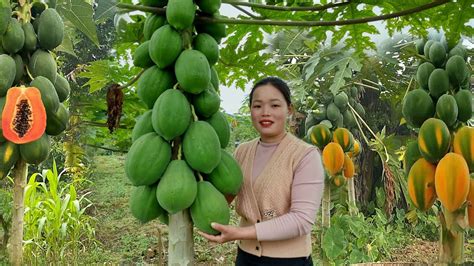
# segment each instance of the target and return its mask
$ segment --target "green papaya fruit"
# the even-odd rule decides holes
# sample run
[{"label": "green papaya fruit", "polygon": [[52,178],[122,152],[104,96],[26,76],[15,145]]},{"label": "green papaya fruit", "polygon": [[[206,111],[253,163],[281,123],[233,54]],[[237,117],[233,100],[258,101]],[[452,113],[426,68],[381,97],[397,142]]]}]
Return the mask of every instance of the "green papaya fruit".
[{"label": "green papaya fruit", "polygon": [[37,44],[37,39],[35,31],[33,25],[29,22],[24,24],[23,23],[22,27],[25,37],[25,39],[23,49],[30,52],[36,50]]},{"label": "green papaya fruit", "polygon": [[151,120],[152,118],[152,110],[148,110],[140,116],[135,125],[132,131],[132,142],[135,142],[138,138],[147,133],[155,132],[153,128]]},{"label": "green papaya fruit", "polygon": [[443,94],[438,100],[436,104],[436,114],[438,118],[445,122],[447,126],[451,128],[455,123],[458,117],[458,107],[455,98],[451,95],[447,94]]},{"label": "green papaya fruit", "polygon": [[213,87],[216,92],[219,92],[219,83],[220,83],[218,75],[213,65],[210,69],[211,69],[211,81],[210,81]]},{"label": "green papaya fruit", "polygon": [[172,88],[176,82],[174,74],[170,71],[162,70],[156,66],[152,66],[146,70],[138,80],[137,91],[138,97],[146,104],[149,109],[152,109],[156,101],[161,94],[165,91]]},{"label": "green papaya fruit", "polygon": [[444,63],[446,59],[446,52],[445,47],[442,43],[438,42],[434,42],[431,46],[429,50],[429,57],[431,61],[435,67],[441,67]]},{"label": "green papaya fruit", "polygon": [[42,76],[48,79],[54,84],[57,74],[57,66],[56,62],[53,57],[49,52],[39,49],[33,53],[30,59],[28,66],[31,74],[33,78],[40,76]]},{"label": "green papaya fruit", "polygon": [[130,198],[130,208],[132,215],[142,223],[146,223],[165,214],[166,214],[165,210],[160,206],[156,198],[156,192],[157,188],[156,184],[151,186],[143,186],[135,187],[132,191]]},{"label": "green papaya fruit", "polygon": [[456,93],[454,97],[455,97],[456,103],[458,107],[458,120],[463,122],[467,122],[472,116],[472,110],[473,112],[472,103],[472,94],[470,90],[461,90]]},{"label": "green papaya fruit", "polygon": [[24,45],[25,40],[25,36],[22,27],[20,23],[17,19],[13,18],[10,18],[10,22],[8,24],[7,29],[3,36],[2,37],[2,45],[4,50],[9,53],[12,54],[16,53],[22,49]]},{"label": "green papaya fruit", "polygon": [[59,99],[55,88],[51,81],[46,78],[42,76],[37,76],[30,84],[31,87],[35,87],[39,89],[41,93],[41,98],[47,113],[47,114],[51,114],[56,113],[59,107]]},{"label": "green papaya fruit", "polygon": [[462,57],[458,55],[453,55],[455,56],[450,57],[447,62],[446,65],[446,71],[448,75],[449,79],[449,80],[454,86],[458,86],[461,85],[465,78],[467,73],[468,73],[468,68],[465,61],[464,61],[463,57]]},{"label": "green papaya fruit", "polygon": [[220,144],[217,134],[209,123],[202,121],[194,121],[189,127],[184,136],[182,147],[183,152],[186,162],[195,170],[208,174],[217,166],[221,159]]},{"label": "green papaya fruit", "polygon": [[240,166],[233,156],[226,151],[221,148],[221,161],[217,166],[206,178],[215,188],[225,195],[236,195],[239,191],[243,181],[243,174]]},{"label": "green papaya fruit", "polygon": [[197,194],[197,182],[192,170],[184,160],[173,160],[169,164],[158,185],[156,192],[156,196],[159,203],[169,214],[174,214],[190,207],[193,203]]},{"label": "green papaya fruit", "polygon": [[428,85],[429,91],[431,96],[438,98],[449,90],[449,78],[447,72],[443,69],[437,68],[431,73],[428,81]]},{"label": "green papaya fruit", "polygon": [[22,57],[18,54],[15,54],[13,58],[14,58],[15,63],[16,67],[14,83],[18,83],[25,73],[25,68]]},{"label": "green papaya fruit", "polygon": [[211,66],[215,64],[218,60],[219,56],[219,48],[217,43],[215,39],[210,35],[206,33],[201,33],[196,36],[193,41],[193,48],[203,53],[206,57],[208,61]]},{"label": "green papaya fruit", "polygon": [[228,146],[230,138],[230,126],[228,121],[224,114],[222,112],[218,111],[205,121],[207,122],[213,127],[218,136],[221,148],[225,148]]},{"label": "green papaya fruit", "polygon": [[193,25],[195,14],[196,9],[193,0],[169,0],[166,10],[166,18],[169,23],[173,27],[178,30],[183,30],[189,28]]},{"label": "green papaya fruit", "polygon": [[220,233],[211,227],[211,223],[214,222],[221,224],[228,224],[230,219],[230,211],[226,199],[210,182],[204,181],[199,181],[197,187],[197,194],[194,202],[190,208],[190,212],[193,223],[200,231],[210,234],[217,234]]},{"label": "green papaya fruit", "polygon": [[185,91],[189,93],[195,94],[199,94],[207,88],[211,78],[211,73],[209,64],[204,54],[199,51],[195,50],[188,49],[181,53],[176,61],[175,68],[175,72],[177,80],[181,88]]},{"label": "green papaya fruit", "polygon": [[150,40],[151,37],[156,30],[161,27],[165,24],[166,18],[163,16],[158,15],[154,14],[149,14],[145,20],[143,32],[145,40]]},{"label": "green papaya fruit", "polygon": [[420,65],[419,66],[417,69],[416,77],[419,84],[423,89],[428,90],[428,82],[430,74],[435,70],[435,66],[429,62],[425,62]]},{"label": "green papaya fruit", "polygon": [[8,141],[4,141],[6,142],[0,143],[0,179],[2,179],[6,176],[7,176],[10,170],[15,164],[20,157],[20,154],[18,145]]},{"label": "green papaya fruit", "polygon": [[9,1],[0,1],[0,36],[2,36],[6,31],[8,27],[8,25],[10,21],[12,11],[10,5]]},{"label": "green papaya fruit", "polygon": [[38,164],[42,162],[48,158],[51,148],[51,144],[49,136],[45,133],[42,137],[37,140],[25,144],[21,144],[19,148],[21,156],[27,163],[32,164]]},{"label": "green papaya fruit", "polygon": [[339,109],[334,103],[330,103],[327,108],[327,115],[328,119],[334,122],[339,118],[339,116],[341,113]]},{"label": "green papaya fruit", "polygon": [[[199,94],[194,96],[193,97],[192,102],[195,111],[198,116],[207,118],[211,116],[219,110],[220,106],[220,98],[217,94],[212,88],[208,88]],[[213,86],[210,83],[209,86]]]},{"label": "green papaya fruit", "polygon": [[159,68],[163,69],[173,64],[176,60],[180,54],[183,48],[183,44],[182,39],[180,33],[175,30],[169,25],[164,25],[155,31],[151,37],[149,47],[149,53],[150,57],[153,61]]},{"label": "green papaya fruit", "polygon": [[57,74],[56,76],[56,80],[53,84],[58,96],[58,98],[60,102],[64,102],[69,96],[71,90],[70,85],[66,78],[61,75]]},{"label": "green papaya fruit", "polygon": [[48,8],[42,12],[39,18],[39,21],[37,33],[39,44],[43,49],[52,50],[61,44],[63,40],[64,34],[64,24],[61,17],[57,11],[53,8]]},{"label": "green papaya fruit", "polygon": [[147,133],[136,140],[132,145],[127,155],[125,163],[125,171],[128,178],[134,186],[151,185],[157,182],[165,170],[171,159],[171,149],[170,145],[155,133]]},{"label": "green papaya fruit", "polygon": [[219,11],[219,9],[221,5],[221,0],[197,0],[196,2],[200,10],[205,13],[211,15]]},{"label": "green papaya fruit", "polygon": [[190,124],[192,115],[191,111],[191,107],[185,95],[177,89],[170,89],[162,93],[154,104],[151,121],[152,121],[152,125],[155,131],[166,140],[170,141],[176,137],[182,135],[186,130]]},{"label": "green papaya fruit", "polygon": [[135,66],[143,68],[147,68],[152,66],[155,64],[154,63],[150,57],[149,52],[149,41],[145,41],[137,47],[134,53],[133,58],[133,62]]},{"label": "green papaya fruit", "polygon": [[48,113],[47,116],[47,120],[46,133],[49,135],[56,136],[60,134],[64,131],[65,131],[68,126],[69,122],[69,113],[65,106],[63,104],[59,104],[59,106],[57,112],[53,113]]},{"label": "green papaya fruit", "polygon": [[[221,39],[225,37],[226,37],[227,33],[226,32],[226,26],[225,24],[217,23],[209,23],[197,22],[195,25],[196,29],[198,33],[207,33],[213,37],[219,44],[221,40]],[[217,18],[221,18],[220,14],[215,13],[212,17]]]}]

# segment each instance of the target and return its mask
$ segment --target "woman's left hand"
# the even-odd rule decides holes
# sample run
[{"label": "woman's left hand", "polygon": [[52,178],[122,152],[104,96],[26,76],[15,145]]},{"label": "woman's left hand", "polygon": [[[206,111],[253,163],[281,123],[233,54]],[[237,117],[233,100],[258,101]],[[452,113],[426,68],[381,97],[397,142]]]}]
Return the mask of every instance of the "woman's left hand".
[{"label": "woman's left hand", "polygon": [[254,226],[244,227],[239,227],[228,225],[224,225],[216,223],[212,223],[211,226],[213,229],[218,231],[221,233],[218,235],[213,235],[198,231],[199,234],[204,237],[210,241],[220,243],[224,243],[229,241],[245,239],[256,239],[256,232]]}]

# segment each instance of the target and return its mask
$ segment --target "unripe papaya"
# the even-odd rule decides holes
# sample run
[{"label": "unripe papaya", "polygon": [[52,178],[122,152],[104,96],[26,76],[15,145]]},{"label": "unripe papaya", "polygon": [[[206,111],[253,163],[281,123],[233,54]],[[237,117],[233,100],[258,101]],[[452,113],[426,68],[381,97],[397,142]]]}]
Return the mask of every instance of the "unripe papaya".
[{"label": "unripe papaya", "polygon": [[438,98],[449,90],[449,78],[447,72],[443,69],[438,68],[438,69],[433,70],[433,71],[430,75],[428,82],[428,85],[430,93],[433,97]]},{"label": "unripe papaya", "polygon": [[171,148],[169,144],[163,140],[160,136],[155,133],[147,133],[136,140],[132,145],[127,155],[125,163],[125,171],[133,186],[151,185],[158,181],[161,176],[162,175],[171,159]]},{"label": "unripe papaya", "polygon": [[16,65],[15,60],[11,57],[5,54],[1,54],[3,55],[0,55],[0,96],[2,97],[6,95],[7,94],[7,90],[11,87],[15,79],[16,73]]},{"label": "unripe papaya", "polygon": [[175,89],[169,89],[162,93],[157,100],[154,105],[152,113],[152,125],[155,131],[166,140],[171,140],[178,136],[182,135],[188,127],[191,121],[192,114],[190,105],[186,97],[183,93]]},{"label": "unripe papaya", "polygon": [[70,89],[70,85],[66,78],[61,75],[57,74],[56,76],[56,80],[53,84],[58,96],[60,102],[64,102],[69,96],[71,88]]},{"label": "unripe papaya", "polygon": [[155,132],[153,128],[151,120],[152,118],[152,110],[148,110],[140,116],[140,117],[137,121],[132,131],[132,142],[135,142],[138,138],[147,133]]},{"label": "unripe papaya", "polygon": [[183,30],[191,27],[193,24],[196,9],[194,4],[192,0],[169,0],[166,10],[166,18],[169,23],[173,27],[178,30]]},{"label": "unripe papaya", "polygon": [[207,180],[213,184],[215,188],[225,195],[236,195],[239,191],[243,181],[243,174],[240,166],[233,156],[226,151],[222,149],[221,152],[221,161],[213,171],[207,176]]},{"label": "unripe papaya", "polygon": [[137,47],[134,53],[133,58],[133,64],[138,67],[145,68],[147,68],[154,65],[154,63],[150,57],[149,52],[149,41],[145,41]]},{"label": "unripe papaya", "polygon": [[458,108],[458,120],[463,122],[467,122],[472,116],[472,94],[470,90],[460,90],[454,95]]},{"label": "unripe papaya", "polygon": [[216,41],[213,37],[208,34],[204,33],[201,33],[196,36],[193,41],[193,48],[203,53],[206,57],[208,61],[211,66],[215,64],[218,60],[219,56],[219,49],[218,45]]},{"label": "unripe papaya", "polygon": [[32,164],[38,164],[42,162],[48,158],[51,149],[51,145],[49,136],[45,133],[42,137],[35,141],[20,145],[20,152],[21,156],[27,163]]},{"label": "unripe papaya", "polygon": [[156,192],[156,196],[159,203],[169,214],[174,214],[191,206],[196,198],[197,190],[197,184],[196,179],[192,170],[184,160],[174,160],[170,162],[159,183]]},{"label": "unripe papaya", "polygon": [[34,78],[39,77],[37,76],[42,76],[48,79],[54,84],[57,74],[57,66],[56,62],[53,57],[49,52],[39,49],[33,53],[30,59],[29,64],[29,70]]},{"label": "unripe papaya", "polygon": [[131,194],[130,201],[130,208],[132,215],[142,223],[146,223],[160,216],[165,214],[165,210],[160,206],[156,198],[157,185],[151,186],[143,186],[135,187]]},{"label": "unripe papaya", "polygon": [[228,146],[230,138],[230,126],[228,121],[224,114],[222,112],[218,111],[205,121],[207,122],[213,127],[216,132],[218,136],[221,148],[225,148]]},{"label": "unripe papaya", "polygon": [[19,147],[18,145],[8,141],[5,142],[1,143],[0,144],[0,179],[2,179],[6,176],[7,176],[10,170],[20,157]]},{"label": "unripe papaya", "polygon": [[200,181],[198,184],[198,190],[196,198],[193,204],[191,205],[190,210],[191,217],[194,224],[200,231],[210,234],[217,234],[220,233],[211,227],[211,223],[214,222],[225,225],[229,223],[230,217],[230,211],[226,199],[210,182],[204,181]]},{"label": "unripe papaya", "polygon": [[24,44],[23,49],[27,51],[32,51],[36,50],[37,43],[37,39],[35,31],[32,24],[29,22],[24,24],[23,23],[22,28],[25,36],[25,40]]},{"label": "unripe papaya", "polygon": [[[208,88],[199,94],[194,96],[193,95],[192,103],[195,109],[196,114],[201,117],[207,118],[211,116],[219,110],[220,106],[220,98],[218,94],[211,88]],[[213,86],[210,83],[209,86]]]},{"label": "unripe papaya", "polygon": [[138,80],[137,91],[138,96],[146,105],[150,109],[152,109],[156,101],[161,94],[165,91],[172,88],[176,81],[174,74],[170,71],[162,70],[156,66],[152,66],[146,70]]},{"label": "unripe papaya", "polygon": [[47,113],[56,113],[59,107],[59,98],[58,96],[55,88],[51,81],[46,78],[42,76],[37,76],[30,84],[31,87],[35,87],[39,89],[41,93],[41,99],[43,103]]},{"label": "unripe papaya", "polygon": [[156,30],[161,27],[165,24],[166,18],[163,16],[158,15],[154,14],[149,14],[145,20],[143,32],[145,40],[150,40],[151,37]]},{"label": "unripe papaya", "polygon": [[209,64],[204,54],[196,50],[192,50],[188,49],[181,53],[176,61],[175,66],[175,72],[177,80],[181,88],[186,92],[194,94],[198,94],[205,90],[208,86],[211,78],[211,73]]},{"label": "unripe papaya", "polygon": [[169,25],[164,25],[155,31],[151,37],[149,47],[149,53],[150,57],[153,61],[159,68],[163,69],[173,64],[180,54],[183,48],[183,44],[182,39],[180,34]]},{"label": "unripe papaya", "polygon": [[55,48],[61,44],[63,40],[64,34],[64,24],[61,17],[58,13],[54,8],[48,8],[42,12],[39,18],[38,30],[37,31],[38,39],[40,46],[44,49],[51,50]]},{"label": "unripe papaya", "polygon": [[447,94],[443,94],[438,100],[436,106],[436,114],[438,118],[445,122],[448,127],[450,127],[454,125],[458,117],[458,107],[455,98],[451,95]]},{"label": "unripe papaya", "polygon": [[431,46],[429,50],[429,58],[433,64],[433,65],[437,67],[441,67],[444,63],[446,59],[446,50],[444,46],[441,42],[434,42]]},{"label": "unripe papaya", "polygon": [[52,135],[54,136],[58,135],[64,131],[65,131],[68,126],[69,120],[69,113],[68,111],[63,104],[59,104],[58,110],[54,113],[48,113],[47,117],[46,132],[48,135]]},{"label": "unripe papaya", "polygon": [[186,161],[194,170],[209,174],[219,163],[221,159],[221,156],[219,139],[215,131],[207,122],[201,121],[194,121],[189,127],[184,136],[182,149]]},{"label": "unripe papaya", "polygon": [[22,49],[24,45],[25,37],[22,27],[20,23],[17,19],[13,18],[10,18],[10,20],[8,24],[7,29],[5,33],[2,37],[2,41],[3,49],[7,52],[11,54],[12,54],[16,53]]}]

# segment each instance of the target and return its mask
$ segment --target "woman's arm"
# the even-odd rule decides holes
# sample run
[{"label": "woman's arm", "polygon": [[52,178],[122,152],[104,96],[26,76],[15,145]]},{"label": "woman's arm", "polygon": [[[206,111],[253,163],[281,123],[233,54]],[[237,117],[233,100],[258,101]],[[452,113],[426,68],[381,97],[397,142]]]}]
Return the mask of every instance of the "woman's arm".
[{"label": "woman's arm", "polygon": [[218,235],[212,235],[208,234],[198,231],[198,233],[207,239],[214,242],[220,243],[224,243],[229,241],[238,240],[255,240],[257,236],[256,233],[255,226],[240,227],[228,225],[224,225],[215,223],[212,223],[211,225],[213,229],[214,229],[222,233]]}]

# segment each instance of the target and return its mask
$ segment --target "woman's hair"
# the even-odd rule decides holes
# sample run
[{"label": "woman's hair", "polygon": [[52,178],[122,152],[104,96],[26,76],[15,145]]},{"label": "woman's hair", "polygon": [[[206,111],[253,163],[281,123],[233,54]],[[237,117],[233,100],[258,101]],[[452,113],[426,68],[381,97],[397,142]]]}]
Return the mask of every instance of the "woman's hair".
[{"label": "woman's hair", "polygon": [[280,91],[284,97],[286,102],[289,106],[291,103],[291,95],[290,90],[286,82],[281,79],[277,77],[267,77],[257,82],[253,87],[250,93],[249,98],[249,106],[251,106],[254,92],[258,87],[269,84],[271,85]]}]

